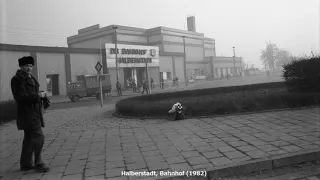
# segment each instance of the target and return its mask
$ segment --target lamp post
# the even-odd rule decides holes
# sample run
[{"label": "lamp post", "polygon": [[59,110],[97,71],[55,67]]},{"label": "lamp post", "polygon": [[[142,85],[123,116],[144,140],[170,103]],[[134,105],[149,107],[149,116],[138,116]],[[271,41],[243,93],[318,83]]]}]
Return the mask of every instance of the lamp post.
[{"label": "lamp post", "polygon": [[242,57],[240,55],[240,76],[242,76],[243,66],[242,61]]},{"label": "lamp post", "polygon": [[186,70],[186,57],[185,42],[185,36],[182,36],[183,40],[184,52],[184,71],[185,85],[188,86],[188,82]]},{"label": "lamp post", "polygon": [[233,47],[233,52],[234,56],[233,54],[234,64],[234,72],[233,73],[235,74],[233,74],[235,77],[236,71],[235,58],[235,47]]},{"label": "lamp post", "polygon": [[117,31],[117,26],[116,26],[111,27],[115,30],[114,32],[115,36],[114,41],[115,39],[115,57],[116,69],[116,73],[117,83],[119,80],[119,76],[118,61],[118,57],[117,53],[118,55],[117,40],[117,33],[116,29]]},{"label": "lamp post", "polygon": [[[102,108],[103,106],[103,96],[104,98],[103,94],[104,96],[103,90],[101,78],[101,71],[99,71],[98,76],[99,80],[99,84],[100,88],[99,86],[100,90],[100,104]],[[101,48],[101,37],[100,39],[100,47],[99,45],[100,51],[100,59],[102,65],[103,63],[102,55]]]}]

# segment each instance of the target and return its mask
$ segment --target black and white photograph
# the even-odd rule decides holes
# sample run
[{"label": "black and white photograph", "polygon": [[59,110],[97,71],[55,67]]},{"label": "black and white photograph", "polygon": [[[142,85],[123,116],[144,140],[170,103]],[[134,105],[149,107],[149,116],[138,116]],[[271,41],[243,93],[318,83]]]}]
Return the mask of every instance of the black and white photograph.
[{"label": "black and white photograph", "polygon": [[198,180],[320,180],[320,0],[92,0],[0,0],[0,180]]}]

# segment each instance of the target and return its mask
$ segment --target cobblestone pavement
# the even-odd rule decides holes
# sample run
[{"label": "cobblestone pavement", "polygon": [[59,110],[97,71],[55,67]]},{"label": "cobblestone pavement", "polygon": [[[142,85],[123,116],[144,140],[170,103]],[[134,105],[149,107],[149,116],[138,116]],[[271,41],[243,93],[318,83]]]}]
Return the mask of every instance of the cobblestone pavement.
[{"label": "cobblestone pavement", "polygon": [[121,176],[121,171],[155,171],[159,174],[162,170],[175,171],[200,170],[209,170],[214,167],[292,152],[298,152],[311,149],[320,149],[320,108],[314,108],[291,111],[268,112],[264,113],[210,118],[197,118],[178,121],[171,121],[164,119],[157,119],[147,120],[116,118],[112,116],[114,105],[110,104],[103,107],[95,106],[55,110],[50,110],[45,113],[46,126],[44,130],[46,137],[44,147],[44,159],[51,167],[51,171],[47,173],[37,173],[33,171],[19,172],[19,159],[23,135],[23,131],[17,131],[15,121],[4,124],[0,128],[1,133],[0,160],[0,174],[1,180],[8,179],[19,179],[23,180],[32,179],[124,179],[137,179],[137,176]]},{"label": "cobblestone pavement", "polygon": [[233,177],[223,178],[219,180],[320,180],[320,162],[305,162],[307,163],[302,163],[297,165],[289,166],[267,171],[258,172],[247,174],[243,176],[237,177]]}]

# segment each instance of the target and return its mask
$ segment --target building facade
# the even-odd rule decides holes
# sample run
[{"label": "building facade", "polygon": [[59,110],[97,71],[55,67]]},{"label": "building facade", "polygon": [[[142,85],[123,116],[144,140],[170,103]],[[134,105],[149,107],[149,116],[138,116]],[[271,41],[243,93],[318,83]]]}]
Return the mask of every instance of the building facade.
[{"label": "building facade", "polygon": [[[159,27],[148,29],[137,28],[117,25],[112,25],[101,28],[99,24],[78,30],[78,34],[67,38],[68,47],[73,48],[90,48],[101,49],[102,52],[108,52],[110,48],[115,47],[116,43],[119,46],[141,46],[153,48],[157,46],[159,59],[159,67],[153,70],[151,70],[152,74],[149,78],[153,78],[156,83],[160,81],[160,76],[166,80],[171,80],[177,76],[180,82],[185,82],[186,78],[192,77],[195,78],[203,78],[209,76],[219,77],[228,74],[232,76],[241,74],[241,61],[239,57],[216,57],[215,44],[215,39],[205,37],[203,33],[195,32],[195,21],[194,17],[188,17],[188,31],[164,27]],[[116,75],[116,71],[114,67],[108,67],[109,61],[114,61],[104,55],[103,61],[103,65],[106,66],[107,71],[113,79]],[[120,68],[119,73],[119,79],[122,84],[128,78]],[[127,68],[132,68],[136,66],[135,63],[131,63]],[[121,47],[117,49],[121,52]],[[107,43],[109,47],[105,47]],[[158,74],[156,69],[158,69]]]},{"label": "building facade", "polygon": [[19,68],[18,63],[18,59],[24,56],[32,56],[35,60],[35,64],[31,74],[39,81],[40,86],[40,90],[48,91],[49,96],[62,95],[67,95],[66,86],[68,82],[76,81],[82,74],[97,74],[97,73],[94,67],[97,62],[101,60],[101,57],[99,49],[87,49],[74,48],[52,47],[30,46],[4,44],[0,44],[0,101],[3,101],[13,99],[10,85],[11,79]]},{"label": "building facade", "polygon": [[10,81],[18,68],[18,59],[24,56],[33,56],[36,61],[33,71],[34,77],[39,81],[41,90],[48,91],[50,95],[66,95],[66,85],[70,82],[74,82],[80,80],[82,75],[93,75],[97,74],[95,66],[98,61],[103,64],[102,73],[111,75],[112,90],[116,91],[115,82],[118,79],[124,88],[128,79],[133,79],[140,82],[147,77],[154,80],[155,85],[159,85],[161,76],[167,84],[172,82],[173,77],[178,77],[180,84],[184,83],[188,78],[201,79],[213,76],[217,78],[232,75],[240,74],[241,70],[241,59],[238,57],[217,57],[215,49],[215,39],[205,37],[203,33],[195,32],[195,20],[193,16],[188,19],[188,31],[162,27],[146,29],[115,25],[100,28],[99,24],[78,30],[78,34],[67,38],[68,47],[50,47],[18,45],[0,44],[0,101],[12,99]]}]

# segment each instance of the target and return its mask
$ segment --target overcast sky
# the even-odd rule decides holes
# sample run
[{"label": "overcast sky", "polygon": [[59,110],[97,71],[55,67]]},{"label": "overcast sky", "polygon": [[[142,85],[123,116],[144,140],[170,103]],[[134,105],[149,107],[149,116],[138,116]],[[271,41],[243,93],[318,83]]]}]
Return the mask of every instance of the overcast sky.
[{"label": "overcast sky", "polygon": [[161,26],[179,29],[186,29],[186,18],[192,14],[196,19],[196,30],[208,37],[216,39],[217,56],[233,56],[232,46],[236,47],[236,56],[242,56],[245,61],[256,64],[260,64],[260,51],[265,48],[267,41],[277,44],[279,48],[287,50],[294,55],[310,55],[312,50],[316,53],[320,53],[319,20],[320,7],[319,0],[90,0],[0,0],[0,20],[0,43],[45,46],[67,46],[66,37],[77,34],[77,30],[91,25],[98,24],[102,27],[114,24],[143,28],[152,28]]}]

